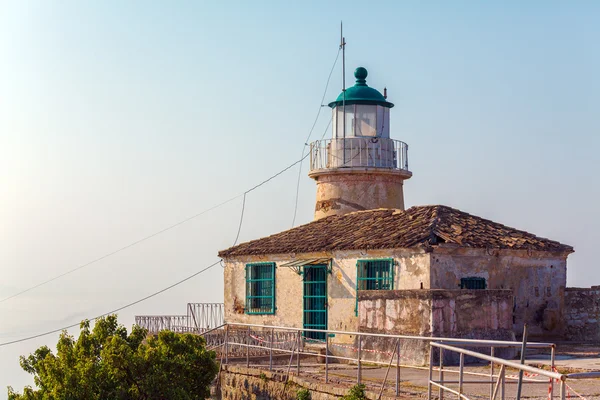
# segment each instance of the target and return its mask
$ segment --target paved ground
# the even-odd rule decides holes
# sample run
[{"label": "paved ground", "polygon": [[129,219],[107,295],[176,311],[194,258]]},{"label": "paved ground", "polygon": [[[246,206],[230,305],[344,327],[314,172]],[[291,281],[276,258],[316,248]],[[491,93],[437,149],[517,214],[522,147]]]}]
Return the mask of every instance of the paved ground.
[{"label": "paved ground", "polygon": [[[573,372],[600,371],[600,345],[584,344],[558,343],[555,364],[560,371],[566,373]],[[527,363],[536,366],[550,366],[550,355],[546,354],[535,354],[527,357]]]},{"label": "paved ground", "polygon": [[[408,394],[420,395],[424,393],[427,387],[428,377],[428,371],[409,368],[400,368],[401,393],[408,392]],[[570,387],[568,393],[572,399],[579,398],[577,394],[587,399],[600,399],[600,379],[588,379],[568,382]],[[547,399],[549,386],[547,379],[542,383],[533,383],[534,380],[544,380],[540,378],[531,378],[523,385],[522,398],[529,399]],[[363,381],[377,387],[381,386],[386,372],[386,368],[367,368],[363,370]],[[471,383],[464,385],[465,393],[475,398],[489,398],[491,384]],[[357,373],[356,367],[341,366],[331,371],[330,376],[334,378],[339,377],[355,381]],[[516,399],[516,379],[505,386],[505,399]],[[489,374],[489,367],[467,367],[466,371],[477,374]],[[390,390],[394,388],[396,374],[395,369],[390,369],[388,380],[386,385]],[[465,381],[489,381],[488,377],[475,375],[466,375]],[[446,372],[444,379],[458,381],[458,373],[453,374]],[[555,384],[555,393],[558,399],[559,389]],[[451,388],[458,389],[458,384],[449,384]],[[456,398],[456,396],[448,393],[445,398]],[[439,371],[434,374],[434,379],[438,379]],[[323,367],[314,370],[323,372]],[[516,372],[510,373],[516,376]],[[434,390],[435,394],[439,390]],[[502,398],[498,395],[498,399]]]}]

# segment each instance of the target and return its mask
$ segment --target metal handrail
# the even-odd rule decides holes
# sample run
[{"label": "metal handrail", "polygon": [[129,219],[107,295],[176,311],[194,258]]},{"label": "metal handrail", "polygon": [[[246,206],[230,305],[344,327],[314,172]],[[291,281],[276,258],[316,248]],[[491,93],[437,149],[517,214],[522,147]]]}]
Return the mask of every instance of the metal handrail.
[{"label": "metal handrail", "polygon": [[[357,383],[361,383],[362,367],[364,363],[385,366],[389,369],[379,391],[383,393],[389,370],[393,364],[396,370],[395,389],[397,396],[400,392],[400,380],[401,368],[429,370],[429,396],[431,396],[431,386],[440,387],[440,394],[444,391],[455,394],[462,399],[469,399],[462,391],[462,385],[475,383],[490,385],[490,399],[494,399],[502,383],[502,396],[504,396],[504,384],[549,384],[549,397],[554,398],[554,380],[560,382],[561,396],[565,393],[566,379],[570,376],[554,372],[549,372],[531,366],[523,365],[494,356],[495,348],[521,348],[523,343],[514,341],[429,337],[332,330],[238,323],[227,323],[206,333],[221,329],[219,336],[208,335],[207,340],[214,344],[212,348],[220,348],[222,361],[227,365],[231,356],[243,356],[243,352],[234,349],[245,349],[246,367],[250,368],[250,350],[253,355],[269,357],[269,370],[273,369],[273,354],[290,354],[288,369],[289,376],[294,356],[296,357],[296,374],[300,376],[300,356],[317,356],[325,359],[325,382],[329,382],[329,365],[332,359],[357,364]],[[433,366],[434,353],[430,349],[428,367],[401,363],[403,349],[400,345],[399,339],[416,340],[430,343],[430,348],[439,348],[440,367]],[[489,374],[464,370],[464,356],[472,356],[491,363]],[[305,343],[314,340],[302,336],[308,332],[316,332],[325,333],[325,340],[321,341],[325,348],[325,354],[315,353],[305,348]],[[396,339],[396,344],[387,351],[372,349],[362,349],[367,337]],[[507,366],[549,378],[544,380],[526,378],[518,382],[514,381],[514,377],[505,374]],[[460,368],[456,370],[443,367],[443,350],[459,352],[460,358]],[[551,367],[554,371],[555,351],[555,343],[526,342],[525,348],[548,348],[551,353]],[[330,334],[356,336],[356,343],[350,346],[346,343],[331,342]],[[349,347],[357,357],[345,354],[335,355],[330,352],[331,346]],[[383,362],[377,357],[361,355],[362,352],[377,352],[387,354],[390,360]],[[462,347],[490,347],[490,356],[476,351],[468,350]],[[444,373],[459,374],[459,380],[443,380]],[[464,375],[489,378],[485,380],[463,380]],[[432,379],[432,371],[439,371],[441,378],[437,381]],[[458,391],[443,385],[450,383],[459,383]],[[499,374],[493,371],[496,364],[501,366]],[[584,376],[574,376],[574,378],[592,377],[588,374]],[[278,331],[276,340],[274,335]]]},{"label": "metal handrail", "polygon": [[[361,382],[362,371],[361,367],[364,362],[375,365],[387,366],[388,370],[394,364],[396,369],[396,395],[400,392],[400,368],[429,370],[428,394],[431,399],[431,387],[438,387],[441,393],[446,391],[466,400],[470,399],[462,391],[462,384],[490,384],[490,399],[495,399],[496,394],[501,392],[504,400],[504,385],[518,383],[513,381],[515,377],[506,374],[506,367],[548,378],[548,380],[530,379],[525,378],[521,381],[530,384],[549,384],[549,397],[554,398],[554,380],[560,384],[560,398],[564,399],[567,388],[573,391],[565,381],[572,379],[586,379],[600,377],[600,372],[562,374],[555,371],[555,343],[525,342],[525,348],[550,349],[551,371],[546,371],[529,365],[521,364],[494,356],[495,348],[519,348],[524,343],[513,341],[468,339],[387,334],[332,330],[238,323],[223,323],[202,333],[198,328],[192,332],[207,337],[207,344],[212,349],[220,349],[222,366],[228,364],[231,350],[233,355],[240,354],[234,348],[245,348],[247,368],[250,364],[250,349],[254,355],[269,355],[269,370],[273,369],[273,354],[291,354],[288,369],[289,375],[294,356],[296,356],[296,374],[300,374],[300,356],[317,356],[325,358],[325,381],[329,383],[329,366],[330,360],[346,361],[357,365],[357,383]],[[434,353],[430,349],[428,366],[407,365],[400,363],[401,353],[400,339],[428,342],[431,348],[439,349],[440,367],[433,366]],[[365,337],[397,339],[393,349],[384,353],[392,357],[385,362],[361,356],[362,343]],[[330,334],[357,336],[357,348],[351,347],[357,354],[357,358],[331,354],[329,348],[340,344],[330,342]],[[325,340],[321,342],[325,347],[325,355],[304,350],[304,341],[313,340],[302,337],[305,332],[325,333]],[[485,374],[464,370],[464,356],[474,357],[490,363],[490,374]],[[459,370],[443,368],[444,350],[458,353],[460,357]],[[490,347],[490,355],[466,349],[463,347]],[[444,373],[459,374],[459,380],[443,380]],[[463,375],[486,377],[490,380],[464,380]],[[458,391],[444,385],[459,383]],[[440,376],[439,380],[434,380],[432,376],[433,371],[439,372]],[[494,372],[494,365],[501,366],[499,374]],[[381,386],[381,394],[387,380],[387,374]],[[252,339],[260,344],[251,344]],[[233,330],[229,328],[246,328]],[[275,336],[276,329],[280,332]],[[253,327],[255,334],[251,335]]]},{"label": "metal handrail", "polygon": [[324,139],[315,141],[310,144],[310,171],[325,169],[365,167],[408,171],[408,145],[404,142],[388,138],[376,137],[353,137],[342,139]]},{"label": "metal handrail", "polygon": [[[500,358],[486,355],[482,353],[443,344],[435,342],[430,342],[431,346],[447,350],[474,357],[487,361],[524,371],[554,379],[562,380],[566,380],[567,375],[555,372],[548,371],[527,365],[518,363]],[[519,346],[523,345],[519,342]]]},{"label": "metal handrail", "polygon": [[[371,333],[347,331],[328,330],[305,328],[300,328],[255,324],[249,324],[228,322],[224,325],[246,327],[250,327],[282,330],[310,332],[317,332],[329,334],[343,334],[361,336],[407,339],[429,341],[437,341],[457,343],[461,343],[461,345],[468,345],[470,342],[472,346],[478,347],[477,345],[500,347],[521,347],[523,343],[514,341],[487,340],[473,339],[450,338],[438,337],[431,337],[404,335]],[[555,343],[533,342],[528,342],[526,347],[537,348],[551,348],[555,347]]]},{"label": "metal handrail", "polygon": [[200,333],[201,336],[224,328],[227,324],[223,324],[219,326],[205,331]]},{"label": "metal handrail", "polygon": [[[499,374],[495,376],[492,369],[490,385],[491,383],[490,400],[495,400],[498,393],[500,390],[502,400],[505,400],[506,368],[513,368],[519,371],[517,398],[520,399],[520,392],[521,384],[525,381],[523,378],[523,373],[528,371],[531,375],[548,377],[549,381],[531,380],[527,381],[528,383],[549,384],[548,398],[554,399],[554,380],[558,381],[560,385],[560,396],[561,400],[565,399],[568,375],[555,372],[554,363],[554,347],[551,358],[552,362],[551,371],[546,371],[542,369],[523,364],[524,358],[521,359],[522,363],[518,363],[511,361],[458,347],[436,342],[430,342],[429,363],[428,394],[428,399],[432,399],[432,386],[439,388],[439,399],[443,399],[444,392],[448,392],[456,395],[461,399],[470,400],[463,392],[463,384],[472,382],[463,380],[464,372],[464,357],[469,356],[485,361],[489,361],[492,366],[496,364],[501,366]],[[459,371],[450,371],[443,368],[444,350],[455,352],[460,355]],[[433,348],[439,348],[439,378],[437,381],[433,379]],[[444,372],[458,372],[459,376],[459,381],[450,381],[444,379]],[[450,383],[458,383],[458,390],[454,390],[446,385]],[[522,342],[523,352],[527,346],[527,342]],[[498,379],[494,383],[494,378]],[[486,382],[476,382],[479,383],[488,383]]]}]

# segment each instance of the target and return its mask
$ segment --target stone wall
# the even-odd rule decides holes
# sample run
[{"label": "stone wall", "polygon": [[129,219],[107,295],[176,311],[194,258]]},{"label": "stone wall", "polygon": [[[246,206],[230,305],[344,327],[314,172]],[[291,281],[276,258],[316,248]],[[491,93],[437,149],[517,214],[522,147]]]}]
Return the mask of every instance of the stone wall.
[{"label": "stone wall", "polygon": [[566,281],[566,254],[516,250],[480,249],[471,249],[448,245],[435,248],[431,256],[431,289],[456,289],[460,287],[461,278],[478,277],[486,279],[488,289],[512,289],[515,298],[513,329],[518,336],[522,333],[524,323],[528,324],[529,337],[533,339],[554,339],[562,337],[565,329],[563,312]]},{"label": "stone wall", "polygon": [[[243,367],[231,366],[226,366],[220,374],[220,386],[219,384],[220,399],[225,400],[245,400],[249,399],[262,400],[278,399],[283,400],[296,400],[298,390],[309,385],[301,379],[291,376],[286,385],[286,375],[255,369],[248,369]],[[316,400],[327,400],[340,398],[340,396],[330,393],[326,387],[319,387],[324,385],[315,385],[310,386],[311,392],[311,399]]]},{"label": "stone wall", "polygon": [[600,343],[600,286],[593,286],[590,288],[566,288],[565,297],[565,312],[566,330],[565,335],[566,339],[574,341],[589,342]]},{"label": "stone wall", "polygon": [[[359,293],[359,328],[361,332],[393,334],[415,336],[507,340],[514,340],[514,334],[512,330],[512,291],[508,290],[394,290],[392,291],[365,291]],[[427,364],[429,346],[427,341],[402,339],[400,342],[403,361],[416,364]],[[367,338],[364,344],[365,349],[371,350],[376,359],[384,361],[387,352],[394,348],[395,339]]]},{"label": "stone wall", "polygon": [[[309,389],[312,400],[328,400],[337,399],[347,394],[354,382],[343,384],[326,383],[306,376],[289,375],[289,379],[285,374],[272,372],[255,368],[249,369],[238,366],[224,366],[219,377],[219,389],[215,397],[224,400],[245,400],[249,399],[258,400],[296,400],[298,389]],[[393,400],[398,398],[384,395],[379,398],[378,393],[367,390],[366,395],[367,399]]]},{"label": "stone wall", "polygon": [[403,181],[411,176],[409,172],[401,170],[358,167],[360,168],[344,168],[340,170],[319,170],[309,174],[317,182],[316,195],[316,201],[314,219],[317,220],[328,216],[345,214],[350,212],[383,208],[388,208],[404,210]]}]

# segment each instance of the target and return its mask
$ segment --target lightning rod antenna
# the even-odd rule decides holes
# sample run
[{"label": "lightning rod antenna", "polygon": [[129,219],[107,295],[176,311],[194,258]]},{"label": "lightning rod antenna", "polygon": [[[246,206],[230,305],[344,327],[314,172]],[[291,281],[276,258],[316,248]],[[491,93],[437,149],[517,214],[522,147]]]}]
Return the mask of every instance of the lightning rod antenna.
[{"label": "lightning rod antenna", "polygon": [[346,102],[346,96],[345,67],[345,47],[346,43],[343,34],[343,20],[340,23],[340,47],[342,50],[342,82],[343,86],[342,91],[343,123],[342,121],[343,133],[343,167],[346,163],[346,149],[345,145],[346,133],[346,108],[345,110]]}]

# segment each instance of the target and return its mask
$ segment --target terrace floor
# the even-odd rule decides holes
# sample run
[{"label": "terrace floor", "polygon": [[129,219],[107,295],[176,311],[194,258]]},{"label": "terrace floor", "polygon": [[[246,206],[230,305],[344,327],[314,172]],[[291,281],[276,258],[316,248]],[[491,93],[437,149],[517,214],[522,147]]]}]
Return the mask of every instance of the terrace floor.
[{"label": "terrace floor", "polygon": [[[404,399],[427,398],[428,371],[427,367],[417,368],[401,367],[400,372],[400,395],[395,398],[395,387],[396,371],[394,365],[387,371],[387,367],[368,365],[362,365],[362,381],[374,399],[380,391],[387,373],[387,378],[383,393],[383,399],[397,398]],[[600,370],[600,345],[581,345],[569,343],[557,345],[556,366],[559,371],[565,373],[596,371]],[[490,369],[489,365],[470,365],[465,367],[464,381],[478,381],[478,383],[464,383],[464,392],[469,398],[480,399],[489,399],[491,387],[489,380]],[[568,380],[567,399],[600,399],[600,379]],[[356,384],[357,365],[331,363],[329,367],[329,385],[348,388]],[[548,399],[549,383],[546,378],[532,376],[525,378],[522,393],[522,399]],[[300,377],[304,380],[321,384],[325,384],[325,366],[322,362],[316,363],[315,358],[301,360]],[[289,369],[291,375],[296,375],[296,360],[289,366],[289,356],[278,357],[273,366],[273,372],[286,375]],[[516,397],[517,383],[517,371],[507,370],[507,383],[505,387],[505,399],[512,399]],[[543,354],[532,354],[527,357],[527,363],[548,370],[550,363],[550,356]],[[251,360],[251,369],[260,370],[268,370],[268,359]],[[458,381],[458,373],[445,372],[445,380]],[[231,365],[245,365],[245,359],[232,360]],[[559,384],[554,384],[554,398],[559,398]],[[447,392],[444,398],[454,398],[457,396]],[[433,388],[433,397],[437,399],[438,389]],[[439,372],[434,370],[433,378],[437,380]],[[459,384],[449,384],[450,388],[457,389]],[[458,371],[458,367],[444,367],[453,370]],[[498,374],[498,365],[494,371]],[[499,392],[497,399],[501,399]]]}]

